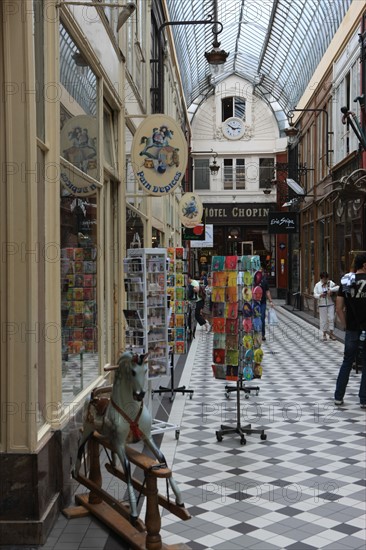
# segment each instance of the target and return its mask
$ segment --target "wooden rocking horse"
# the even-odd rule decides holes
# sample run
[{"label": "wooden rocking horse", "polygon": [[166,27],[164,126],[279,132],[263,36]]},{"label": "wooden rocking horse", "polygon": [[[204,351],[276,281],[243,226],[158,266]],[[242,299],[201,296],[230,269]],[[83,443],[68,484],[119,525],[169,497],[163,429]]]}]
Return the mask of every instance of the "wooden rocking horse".
[{"label": "wooden rocking horse", "polygon": [[[135,443],[142,440],[157,459],[162,467],[167,468],[165,457],[152,439],[151,432],[152,418],[149,410],[145,405],[143,401],[145,393],[144,388],[147,371],[146,355],[138,355],[131,352],[124,352],[120,357],[116,366],[106,367],[106,370],[115,370],[115,376],[110,397],[99,397],[98,393],[106,393],[106,388],[101,388],[93,391],[89,399],[85,402],[83,412],[83,433],[73,473],[74,478],[78,478],[84,449],[87,442],[96,431],[106,439],[112,452],[112,463],[115,467],[117,455],[124,471],[130,506],[130,521],[134,525],[138,517],[136,497],[131,480],[131,472],[130,461],[126,452],[126,444]],[[171,476],[167,479],[175,496],[177,505],[184,508],[180,491],[175,480]]]}]

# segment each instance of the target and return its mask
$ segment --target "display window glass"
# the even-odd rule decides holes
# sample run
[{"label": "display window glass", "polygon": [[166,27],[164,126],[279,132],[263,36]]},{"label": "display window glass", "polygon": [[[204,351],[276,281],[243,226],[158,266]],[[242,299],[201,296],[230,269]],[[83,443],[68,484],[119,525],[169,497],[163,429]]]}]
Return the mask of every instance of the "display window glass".
[{"label": "display window glass", "polygon": [[98,81],[84,54],[74,41],[63,25],[60,25],[60,87],[62,92],[60,110],[60,154],[61,158],[60,185],[60,227],[61,311],[62,359],[62,395],[64,403],[69,403],[77,395],[93,382],[99,373],[100,353],[99,347],[97,294],[98,290],[98,253],[100,249],[98,241],[98,192],[100,177],[98,133]]},{"label": "display window glass", "polygon": [[62,188],[61,193],[61,312],[62,334],[62,382],[64,399],[76,395],[91,383],[98,374],[99,352],[98,348],[97,271],[98,250],[97,231],[97,200],[95,196],[84,198],[75,197]]}]

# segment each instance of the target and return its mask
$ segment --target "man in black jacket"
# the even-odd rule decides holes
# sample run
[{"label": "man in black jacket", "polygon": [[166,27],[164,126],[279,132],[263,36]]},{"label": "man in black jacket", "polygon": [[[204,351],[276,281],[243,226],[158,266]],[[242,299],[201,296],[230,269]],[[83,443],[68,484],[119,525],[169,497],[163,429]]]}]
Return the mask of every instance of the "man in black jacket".
[{"label": "man in black jacket", "polygon": [[345,341],[343,361],[339,370],[334,397],[334,403],[337,407],[343,405],[343,400],[349,380],[350,373],[358,351],[360,350],[362,359],[362,369],[359,393],[360,404],[361,408],[366,409],[366,300],[366,253],[362,253],[355,256],[354,267],[354,271],[343,276],[341,282],[336,301],[336,312],[341,323],[345,328]]}]

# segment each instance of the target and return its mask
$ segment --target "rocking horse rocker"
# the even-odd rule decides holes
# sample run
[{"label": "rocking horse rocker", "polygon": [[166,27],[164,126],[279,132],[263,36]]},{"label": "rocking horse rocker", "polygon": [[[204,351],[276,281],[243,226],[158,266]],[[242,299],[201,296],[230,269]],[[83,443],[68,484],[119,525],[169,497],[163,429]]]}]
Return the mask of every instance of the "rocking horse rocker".
[{"label": "rocking horse rocker", "polygon": [[[157,502],[171,511],[182,519],[189,519],[190,515],[184,507],[180,491],[167,466],[164,456],[153,440],[151,434],[152,417],[143,400],[145,394],[144,387],[147,371],[146,355],[138,355],[131,352],[124,352],[120,357],[116,366],[107,366],[104,370],[115,371],[113,386],[97,388],[85,402],[83,410],[83,432],[77,455],[77,459],[73,471],[73,477],[85,485],[93,488],[93,483],[88,481],[80,472],[81,464],[85,446],[88,441],[97,438],[97,442],[110,449],[112,453],[112,464],[105,467],[110,471],[126,482],[129,501],[129,515],[130,523],[141,531],[138,517],[136,497],[133,486],[144,487],[131,477],[130,460],[150,473],[161,468],[163,473],[155,475],[167,479],[176,499],[176,504],[158,494]],[[158,462],[129,448],[127,444],[143,441],[147,448],[151,451]],[[111,499],[101,487],[98,492],[104,495],[107,501]],[[122,466],[123,472],[117,471],[117,456]],[[105,396],[110,392],[110,397]]]}]

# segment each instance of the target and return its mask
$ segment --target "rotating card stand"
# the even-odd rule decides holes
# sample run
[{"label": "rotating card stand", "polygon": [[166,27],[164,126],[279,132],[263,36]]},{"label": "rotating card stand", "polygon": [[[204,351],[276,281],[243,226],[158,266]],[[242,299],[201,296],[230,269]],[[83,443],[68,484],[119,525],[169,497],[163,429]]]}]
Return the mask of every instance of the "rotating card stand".
[{"label": "rotating card stand", "polygon": [[170,382],[171,382],[170,387],[159,386],[158,389],[152,391],[152,397],[156,393],[160,395],[163,393],[170,393],[170,401],[173,401],[176,393],[182,393],[183,395],[188,394],[191,400],[193,395],[194,390],[187,389],[185,386],[174,387],[174,369],[175,371],[174,362],[174,354],[172,350],[170,353],[170,369],[171,373]]},{"label": "rotating card stand", "polygon": [[221,425],[220,430],[216,431],[216,437],[218,442],[222,441],[224,435],[236,433],[240,436],[240,442],[243,446],[246,442],[245,435],[260,434],[261,440],[266,440],[268,436],[264,433],[264,429],[254,429],[250,423],[244,426],[241,425],[241,400],[240,398],[242,390],[245,394],[245,398],[248,398],[251,391],[256,391],[256,395],[258,395],[259,387],[246,387],[243,383],[242,375],[240,376],[235,386],[225,386],[226,398],[230,392],[236,392],[236,423],[235,427],[225,425]]},{"label": "rotating card stand", "polygon": [[[148,354],[147,363],[149,372],[147,397],[149,410],[151,410],[152,388],[152,381],[166,374],[169,363],[168,321],[169,311],[167,305],[167,262],[166,249],[154,248],[134,248],[128,250],[124,262],[126,301],[126,307],[123,311],[127,323],[126,336],[126,348],[137,354]],[[175,430],[175,439],[179,438],[180,429],[178,425],[156,419],[152,419],[151,435],[163,433],[169,430]]]},{"label": "rotating card stand", "polygon": [[[236,392],[236,420],[235,425],[221,425],[219,430],[216,431],[216,436],[218,443],[223,440],[224,435],[231,434],[238,434],[242,445],[246,444],[246,435],[260,434],[260,440],[266,440],[267,436],[263,428],[252,428],[251,424],[241,425],[241,393],[243,392],[247,400],[253,390],[257,396],[259,394],[260,386],[246,386],[244,380],[243,374],[244,364],[244,353],[243,336],[244,332],[243,325],[243,300],[242,296],[243,284],[238,283],[238,325],[239,326],[238,335],[239,363],[238,372],[238,378],[235,386],[229,385],[225,385],[225,397],[229,398],[231,393]],[[242,272],[241,260],[238,258],[237,271],[238,275]]]}]

